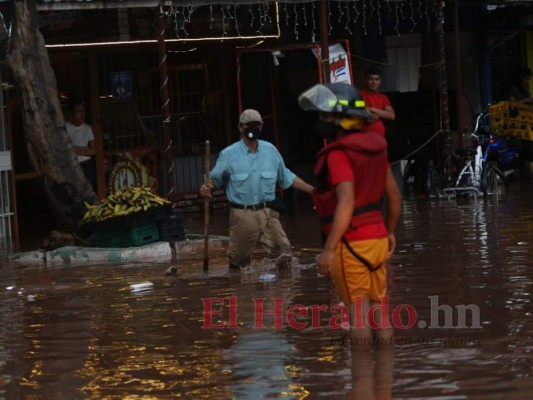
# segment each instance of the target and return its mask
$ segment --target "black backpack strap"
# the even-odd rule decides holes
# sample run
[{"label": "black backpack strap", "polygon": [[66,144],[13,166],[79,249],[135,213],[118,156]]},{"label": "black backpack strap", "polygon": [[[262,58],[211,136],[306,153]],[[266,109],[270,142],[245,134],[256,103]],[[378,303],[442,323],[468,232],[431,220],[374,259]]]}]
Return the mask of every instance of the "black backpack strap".
[{"label": "black backpack strap", "polygon": [[[373,202],[375,203],[370,203],[360,207],[354,209],[352,216],[356,216],[362,214],[366,212],[372,211],[381,210],[381,202]],[[333,222],[333,215],[328,215],[323,217],[322,218],[321,216],[320,221],[322,225],[328,224]]]},{"label": "black backpack strap", "polygon": [[379,269],[384,264],[383,262],[374,267],[370,262],[356,252],[349,244],[347,240],[343,237],[342,240],[344,244],[352,255],[359,261],[365,265],[369,270],[371,272],[373,272]]}]

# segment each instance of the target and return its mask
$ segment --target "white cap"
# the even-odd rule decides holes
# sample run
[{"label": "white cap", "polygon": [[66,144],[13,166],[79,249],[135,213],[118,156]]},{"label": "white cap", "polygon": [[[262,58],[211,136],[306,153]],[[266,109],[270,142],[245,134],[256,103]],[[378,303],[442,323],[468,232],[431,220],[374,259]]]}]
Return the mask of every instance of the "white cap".
[{"label": "white cap", "polygon": [[263,123],[262,118],[259,112],[253,109],[245,109],[241,114],[239,118],[239,123],[243,124],[247,124],[252,122],[256,122]]}]

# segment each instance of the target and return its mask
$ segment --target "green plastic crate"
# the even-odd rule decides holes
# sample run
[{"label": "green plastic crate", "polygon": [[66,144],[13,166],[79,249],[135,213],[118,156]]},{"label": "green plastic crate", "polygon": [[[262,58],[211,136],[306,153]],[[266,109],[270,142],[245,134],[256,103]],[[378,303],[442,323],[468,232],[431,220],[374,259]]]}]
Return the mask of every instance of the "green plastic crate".
[{"label": "green plastic crate", "polygon": [[185,231],[183,223],[183,210],[174,208],[172,214],[168,218],[157,221],[157,225],[159,233],[160,240],[172,242],[181,241],[185,241]]},{"label": "green plastic crate", "polygon": [[108,226],[102,229],[98,228],[94,230],[94,237],[96,246],[105,248],[116,247],[135,247],[155,242],[159,240],[159,234],[156,222],[152,222],[131,227],[120,225],[112,228]]}]

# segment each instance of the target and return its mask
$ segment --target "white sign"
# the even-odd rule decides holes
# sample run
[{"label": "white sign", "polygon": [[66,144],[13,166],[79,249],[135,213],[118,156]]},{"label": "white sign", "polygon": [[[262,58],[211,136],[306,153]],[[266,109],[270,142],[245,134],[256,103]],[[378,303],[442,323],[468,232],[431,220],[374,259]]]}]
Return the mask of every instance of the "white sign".
[{"label": "white sign", "polygon": [[[344,83],[352,84],[351,77],[350,62],[349,64],[348,56],[346,52],[341,44],[335,44],[330,46],[329,47],[329,56],[330,78],[330,82],[333,83],[337,82]],[[316,49],[313,49],[313,53],[317,56],[317,52]]]},{"label": "white sign", "polygon": [[329,47],[329,53],[330,59],[329,58],[330,69],[330,82],[340,82],[345,83],[352,84],[351,79],[350,62],[349,64],[348,56],[346,52],[341,44],[336,44]]}]

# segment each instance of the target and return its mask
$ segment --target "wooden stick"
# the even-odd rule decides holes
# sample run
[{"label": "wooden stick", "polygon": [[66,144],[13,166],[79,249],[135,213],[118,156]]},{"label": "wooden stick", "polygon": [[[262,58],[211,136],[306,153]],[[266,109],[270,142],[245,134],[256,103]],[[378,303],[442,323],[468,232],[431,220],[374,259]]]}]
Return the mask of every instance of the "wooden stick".
[{"label": "wooden stick", "polygon": [[[209,253],[208,255],[209,247],[209,215],[210,217],[209,197],[205,197],[204,202],[204,268],[203,266],[204,273],[207,273],[209,268]],[[205,145],[205,185],[209,187],[210,173],[210,144],[209,140],[206,140]]]}]

